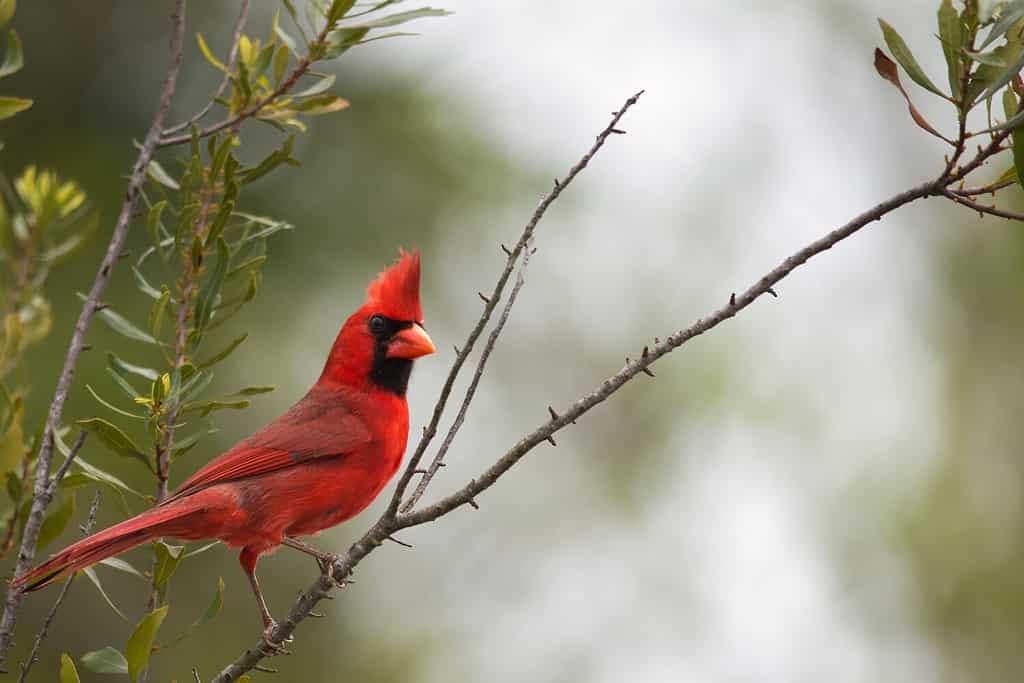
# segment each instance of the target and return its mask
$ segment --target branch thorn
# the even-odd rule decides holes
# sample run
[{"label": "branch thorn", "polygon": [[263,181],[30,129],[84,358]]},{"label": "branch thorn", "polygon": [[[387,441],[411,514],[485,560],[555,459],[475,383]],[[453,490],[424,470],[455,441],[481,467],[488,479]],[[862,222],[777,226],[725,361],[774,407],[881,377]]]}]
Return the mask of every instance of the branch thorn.
[{"label": "branch thorn", "polygon": [[656,377],[654,373],[648,368],[644,367],[640,369],[643,373],[652,378]]},{"label": "branch thorn", "polygon": [[413,548],[413,545],[400,540],[395,537],[391,535],[387,535],[386,539],[406,548]]},{"label": "branch thorn", "polygon": [[611,128],[609,132],[615,134],[626,134],[626,131],[619,129],[615,128]]},{"label": "branch thorn", "polygon": [[779,295],[777,293],[773,288],[769,287],[764,291],[769,294],[776,298],[778,298]]},{"label": "branch thorn", "polygon": [[490,299],[485,295],[482,292],[478,292],[478,295],[482,301],[484,301],[486,304],[490,304]]},{"label": "branch thorn", "polygon": [[472,498],[468,499],[468,504],[475,510],[479,510],[480,508],[479,504]]},{"label": "branch thorn", "polygon": [[730,295],[729,304],[733,308],[736,304],[736,296],[734,292]]},{"label": "branch thorn", "polygon": [[512,252],[506,247],[504,243],[500,245],[505,254],[509,257],[513,256],[512,255]]},{"label": "branch thorn", "polygon": [[557,444],[553,437],[554,436],[548,435],[546,439],[551,445],[557,447]]}]

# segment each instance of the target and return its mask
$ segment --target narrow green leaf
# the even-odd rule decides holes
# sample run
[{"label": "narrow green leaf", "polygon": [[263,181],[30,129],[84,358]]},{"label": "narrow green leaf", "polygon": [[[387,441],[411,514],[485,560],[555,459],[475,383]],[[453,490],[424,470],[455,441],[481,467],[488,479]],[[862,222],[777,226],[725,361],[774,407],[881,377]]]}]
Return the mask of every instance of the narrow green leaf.
[{"label": "narrow green leaf", "polygon": [[8,41],[5,56],[3,61],[0,65],[0,78],[6,77],[19,71],[23,68],[24,63],[23,59],[22,44],[17,32],[11,28],[8,33]]},{"label": "narrow green leaf", "polygon": [[100,561],[98,564],[104,565],[125,573],[134,575],[141,579],[147,579],[144,575],[127,562],[117,557],[111,557]]},{"label": "narrow green leaf", "polygon": [[1013,65],[1006,69],[990,83],[984,93],[978,98],[983,101],[987,99],[1000,89],[1008,84],[1024,67],[1024,51],[1022,51]]},{"label": "narrow green leaf", "polygon": [[34,101],[30,99],[7,96],[2,96],[0,99],[0,120],[9,118],[20,112],[30,108]]},{"label": "narrow green leaf", "polygon": [[962,83],[960,54],[958,49],[961,44],[961,26],[958,13],[952,4],[952,0],[942,0],[937,15],[939,34],[947,67],[949,84],[954,99],[959,99],[961,95],[961,87]]},{"label": "narrow green leaf", "polygon": [[[281,83],[287,70],[290,59],[289,45],[283,44],[276,49],[273,61],[273,81],[275,86]],[[280,28],[276,29],[280,34]]]},{"label": "narrow green leaf", "polygon": [[227,72],[227,69],[224,64],[217,59],[212,53],[201,33],[197,33],[196,36],[199,49],[208,62],[217,69],[223,72]]},{"label": "narrow green leaf", "polygon": [[154,338],[159,339],[167,305],[170,299],[171,293],[166,285],[162,285],[160,295],[154,302],[149,315],[149,329],[150,333]]},{"label": "narrow green leaf", "polygon": [[878,19],[886,43],[897,62],[901,65],[908,75],[915,83],[941,97],[945,98],[948,96],[936,87],[924,72],[901,36],[896,32],[894,28],[882,19]]},{"label": "narrow green leaf", "polygon": [[326,18],[329,23],[335,23],[345,16],[355,4],[355,0],[333,0],[329,9],[327,12]]},{"label": "narrow green leaf", "polygon": [[131,364],[123,360],[112,352],[108,352],[107,356],[108,366],[116,371],[122,377],[126,374],[133,374],[144,378],[151,382],[157,379],[159,373],[154,369],[142,366]]},{"label": "narrow green leaf", "polygon": [[190,558],[195,556],[206,552],[214,547],[220,545],[220,541],[215,541],[204,545],[194,550],[189,552],[185,555],[185,559]]},{"label": "narrow green leaf", "polygon": [[270,65],[275,51],[274,45],[271,43],[262,48],[253,62],[250,71],[254,80],[258,80],[264,73]]},{"label": "narrow green leaf", "polygon": [[146,496],[130,487],[120,479],[96,466],[89,464],[80,454],[74,461],[73,466],[81,469],[83,473],[93,478],[96,482],[105,484],[113,490],[121,493],[125,492],[130,493],[140,499],[146,500]]},{"label": "narrow green leaf", "polygon": [[253,386],[248,386],[229,395],[234,396],[244,396],[257,395],[272,392],[277,388],[273,385],[255,385]]},{"label": "narrow green leaf", "polygon": [[59,675],[60,683],[81,683],[77,670],[73,661],[68,654],[64,653],[61,656],[61,663]]},{"label": "narrow green leaf", "polygon": [[213,272],[200,288],[195,307],[195,324],[197,339],[210,320],[216,301],[230,265],[230,251],[226,242],[223,238],[218,238],[216,244],[217,258]]},{"label": "narrow green leaf", "polygon": [[308,116],[315,116],[342,110],[350,106],[350,103],[346,100],[333,94],[323,94],[292,104],[293,109],[302,113]]},{"label": "narrow green leaf", "polygon": [[0,29],[7,24],[13,16],[16,10],[16,0],[0,0]]},{"label": "narrow green leaf", "polygon": [[212,157],[210,175],[215,179],[223,169],[232,148],[235,144],[236,138],[232,135],[226,135],[220,142],[215,151]]},{"label": "narrow green leaf", "polygon": [[109,674],[128,674],[128,666],[127,661],[122,653],[112,647],[108,646],[100,650],[87,653],[80,658],[81,663],[88,669],[96,673]]},{"label": "narrow green leaf", "polygon": [[198,367],[202,369],[211,367],[222,361],[226,358],[247,339],[248,332],[246,332],[234,339],[223,349],[204,361],[199,362]]},{"label": "narrow green leaf", "polygon": [[320,94],[328,90],[336,81],[336,74],[327,74],[322,76],[318,82],[306,89],[294,95],[295,98],[302,98]]},{"label": "narrow green leaf", "polygon": [[162,541],[154,542],[156,558],[153,576],[153,585],[162,592],[184,558],[184,546],[170,545]]},{"label": "narrow green leaf", "polygon": [[257,267],[263,264],[267,259],[267,255],[258,255],[230,269],[227,275],[227,279],[230,279],[242,273],[249,268]]},{"label": "narrow green leaf", "polygon": [[140,396],[139,392],[117,371],[110,367],[105,369],[115,384],[126,396],[133,401]]},{"label": "narrow green leaf", "polygon": [[238,410],[247,409],[252,403],[247,400],[229,401],[216,400],[184,404],[181,413],[199,412],[202,417],[206,417],[212,412],[225,409],[231,409]]},{"label": "narrow green leaf", "polygon": [[999,20],[995,23],[981,45],[980,49],[984,49],[993,42],[1005,34],[1019,19],[1024,18],[1024,0],[1014,0],[1001,10],[1000,16]]},{"label": "narrow green leaf", "polygon": [[130,418],[139,419],[146,419],[147,416],[134,414],[119,408],[110,403],[104,399],[88,384],[86,384],[87,391],[93,396],[95,400],[108,409],[119,414]]},{"label": "narrow green leaf", "polygon": [[156,182],[169,188],[175,190],[181,190],[180,186],[166,171],[156,160],[151,160],[147,167],[147,173],[150,178]]},{"label": "narrow green leaf", "polygon": [[223,593],[225,585],[222,577],[218,577],[218,581],[217,590],[212,601],[203,614],[175,639],[175,642],[179,642],[188,636],[196,629],[216,617],[219,613],[223,605]]},{"label": "narrow green leaf", "polygon": [[205,242],[206,247],[209,248],[219,237],[231,216],[235,205],[234,201],[230,200],[226,200],[220,206],[209,228]]},{"label": "narrow green leaf", "polygon": [[427,17],[437,17],[450,15],[452,12],[445,10],[427,7],[418,9],[400,12],[380,18],[358,22],[359,27],[368,29],[388,27],[399,25],[414,20]]},{"label": "narrow green leaf", "polygon": [[962,52],[971,59],[981,64],[994,67],[1000,69],[1004,69],[1007,65],[1004,60],[996,52],[986,53],[975,52],[965,49]]},{"label": "narrow green leaf", "polygon": [[[159,343],[156,339],[136,326],[125,318],[108,307],[98,311],[97,314],[103,322],[114,331],[130,339],[155,344]],[[86,301],[87,297],[80,292],[76,294],[82,301]]]},{"label": "narrow green leaf", "polygon": [[[1018,129],[1014,129],[1012,135],[1012,148],[1014,165],[1018,179],[1024,178],[1024,131]],[[1016,106],[1015,108],[1019,109],[1019,103],[1016,102],[1016,96],[1008,90],[1009,96],[1014,99]]]},{"label": "narrow green leaf", "polygon": [[191,378],[180,390],[180,401],[185,402],[199,395],[209,386],[214,376],[212,372],[200,372]]},{"label": "narrow green leaf", "polygon": [[159,298],[161,292],[148,283],[141,271],[133,265],[131,268],[137,288],[143,293],[153,299]]},{"label": "narrow green leaf", "polygon": [[147,614],[139,623],[127,642],[126,651],[126,657],[128,665],[128,673],[133,683],[137,680],[138,676],[147,665],[150,658],[157,633],[167,614],[168,606],[164,605]]},{"label": "narrow green leaf", "polygon": [[[116,605],[105,590],[98,576],[95,571],[94,567],[88,567],[82,571],[90,580],[97,589],[104,600],[116,615],[126,622],[131,622],[128,618]],[[85,657],[82,658],[83,664],[85,664]]]},{"label": "narrow green leaf", "polygon": [[100,418],[93,418],[76,421],[82,428],[93,433],[112,451],[119,455],[134,459],[142,463],[150,470],[155,472],[152,464],[146,456],[120,428],[109,422]]},{"label": "narrow green leaf", "polygon": [[[293,55],[299,56],[298,46],[297,41],[279,26],[276,29],[276,35]],[[278,57],[275,57],[275,74],[278,67],[276,66]],[[287,65],[287,61],[285,61],[285,66]]]}]

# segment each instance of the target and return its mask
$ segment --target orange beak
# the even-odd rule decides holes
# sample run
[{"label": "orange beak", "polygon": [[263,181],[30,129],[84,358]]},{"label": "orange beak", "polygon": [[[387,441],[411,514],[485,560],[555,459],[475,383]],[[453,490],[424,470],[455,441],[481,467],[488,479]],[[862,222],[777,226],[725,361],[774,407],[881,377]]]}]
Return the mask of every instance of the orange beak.
[{"label": "orange beak", "polygon": [[434,353],[436,349],[432,341],[423,328],[419,323],[414,323],[411,327],[401,330],[392,337],[386,354],[388,358],[394,358],[413,359]]}]

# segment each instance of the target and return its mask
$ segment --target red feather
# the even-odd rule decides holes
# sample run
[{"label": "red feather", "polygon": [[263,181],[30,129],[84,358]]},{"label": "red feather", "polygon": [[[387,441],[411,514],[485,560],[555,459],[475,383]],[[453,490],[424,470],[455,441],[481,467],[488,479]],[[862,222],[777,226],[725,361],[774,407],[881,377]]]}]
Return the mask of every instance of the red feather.
[{"label": "red feather", "polygon": [[[408,411],[403,387],[374,379],[378,362],[411,362],[412,357],[432,352],[433,346],[417,324],[423,319],[419,296],[420,259],[418,253],[401,252],[399,261],[379,275],[369,286],[367,302],[345,322],[331,350],[322,375],[312,389],[287,412],[200,469],[159,506],[72,545],[12,582],[26,590],[35,590],[111,556],[163,536],[184,540],[217,539],[242,550],[240,560],[258,594],[265,625],[271,622],[253,573],[259,555],[279,546],[285,538],[313,534],[353,517],[369,505],[398,469],[408,438]],[[396,335],[422,335],[414,354],[396,352],[397,359],[382,358],[378,347],[393,343],[389,339],[375,337],[367,322],[378,314],[405,324]]]}]

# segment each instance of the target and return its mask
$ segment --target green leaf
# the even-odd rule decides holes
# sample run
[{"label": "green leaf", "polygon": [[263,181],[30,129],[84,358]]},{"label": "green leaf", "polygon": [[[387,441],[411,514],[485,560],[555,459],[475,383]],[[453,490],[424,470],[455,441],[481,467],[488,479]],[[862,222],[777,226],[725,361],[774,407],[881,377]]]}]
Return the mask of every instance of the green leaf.
[{"label": "green leaf", "polygon": [[231,256],[227,243],[223,238],[218,238],[216,243],[217,259],[213,272],[200,288],[196,303],[194,316],[197,340],[208,323],[213,312],[213,308],[222,286],[229,268]]},{"label": "green leaf", "polygon": [[128,674],[128,666],[127,661],[122,653],[112,647],[108,646],[100,650],[87,653],[80,658],[81,663],[88,669],[96,673],[109,674]]},{"label": "green leaf", "polygon": [[167,200],[161,200],[151,207],[147,217],[147,229],[151,237],[153,243],[154,249],[162,255],[162,250],[161,231],[163,227],[161,219],[163,212],[168,204]]},{"label": "green leaf", "polygon": [[87,391],[93,396],[95,400],[105,407],[112,411],[124,416],[136,419],[146,419],[147,416],[134,414],[117,407],[104,399],[88,384],[86,384]]},{"label": "green leaf", "polygon": [[986,38],[981,45],[979,49],[984,49],[993,42],[1005,34],[1019,19],[1024,18],[1024,1],[1020,0],[1015,0],[1006,7],[1002,9],[999,20],[993,26]]},{"label": "green leaf", "polygon": [[355,4],[355,0],[333,0],[327,13],[326,18],[329,23],[335,23],[345,16]]},{"label": "green leaf", "polygon": [[167,614],[168,606],[164,605],[147,614],[139,623],[127,642],[126,655],[129,675],[133,683],[137,680],[138,676],[146,667],[150,658],[157,633]]},{"label": "green leaf", "polygon": [[38,536],[38,547],[42,548],[58,538],[66,528],[75,511],[75,497],[74,492],[61,494],[58,504],[51,509],[44,520]]},{"label": "green leaf", "polygon": [[[114,331],[127,338],[152,344],[160,344],[156,339],[136,326],[125,318],[108,307],[98,311],[97,314],[104,323]],[[80,292],[76,294],[83,302],[87,301],[87,297]]]},{"label": "green leaf", "polygon": [[221,204],[209,228],[205,241],[207,249],[217,240],[231,216],[234,209],[235,203],[231,200],[227,200]]},{"label": "green leaf", "polygon": [[0,29],[7,24],[13,16],[16,10],[16,0],[0,0]]},{"label": "green leaf", "polygon": [[76,421],[82,428],[93,433],[111,450],[119,455],[131,458],[139,461],[155,473],[153,466],[146,456],[121,429],[109,422],[100,418],[93,418],[89,419]]},{"label": "green leaf", "polygon": [[180,186],[164,169],[156,160],[151,160],[147,167],[147,173],[152,180],[173,190],[181,190]]},{"label": "green leaf", "polygon": [[947,95],[938,89],[927,76],[900,35],[896,32],[894,28],[882,19],[878,19],[886,43],[896,60],[903,68],[911,79],[922,87],[946,99]]},{"label": "green leaf", "polygon": [[[1012,149],[1014,165],[1018,179],[1024,178],[1024,131],[1014,129],[1012,136]],[[1020,107],[1015,95],[1008,89],[1007,94],[1013,102],[1013,111],[1016,112]],[[1006,103],[1006,96],[1004,96],[1004,103]],[[1011,108],[1007,107],[1008,111]]]},{"label": "green leaf", "polygon": [[68,654],[64,653],[61,656],[61,663],[59,677],[61,683],[81,683],[77,670],[73,661]]},{"label": "green leaf", "polygon": [[[283,79],[289,63],[290,59],[289,45],[283,44],[277,48],[273,61],[273,80],[276,87]],[[280,33],[279,27],[276,32]]]},{"label": "green leaf", "polygon": [[98,564],[105,565],[122,572],[134,575],[141,579],[145,579],[146,577],[127,562],[117,557],[111,557],[100,561]]},{"label": "green leaf", "polygon": [[952,4],[952,0],[942,0],[937,15],[939,34],[948,71],[948,80],[954,99],[960,99],[962,82],[959,48],[962,42],[961,27],[959,16]]},{"label": "green leaf", "polygon": [[302,98],[320,94],[328,90],[336,81],[336,74],[327,74],[322,76],[318,82],[305,90],[294,95],[295,98]]},{"label": "green leaf", "polygon": [[1004,60],[997,56],[995,52],[991,53],[980,53],[964,49],[963,53],[970,58],[980,64],[991,66],[999,69],[1003,69],[1007,66]]},{"label": "green leaf", "polygon": [[204,437],[217,432],[217,428],[211,428],[204,432],[203,431],[197,432],[187,437],[175,442],[172,449],[172,461],[188,452],[192,448]]},{"label": "green leaf", "polygon": [[199,362],[197,367],[203,369],[211,367],[224,360],[247,339],[248,331],[233,340],[223,349],[204,361]]},{"label": "green leaf", "polygon": [[261,49],[251,67],[251,72],[253,80],[258,80],[264,73],[269,66],[274,55],[274,44],[268,44]]},{"label": "green leaf", "polygon": [[216,593],[211,603],[203,614],[175,639],[175,642],[179,642],[188,636],[196,629],[216,617],[219,613],[223,605],[223,593],[225,585],[222,577],[218,577],[218,584]]},{"label": "green leaf", "polygon": [[0,120],[9,118],[20,112],[30,108],[33,104],[33,100],[29,99],[7,96],[2,96],[0,99]]},{"label": "green leaf", "polygon": [[208,62],[223,73],[228,71],[224,64],[217,59],[212,53],[201,33],[196,33],[197,41],[199,49]]},{"label": "green leaf", "polygon": [[108,374],[114,381],[116,385],[126,396],[134,401],[134,400],[140,396],[139,392],[122,376],[117,371],[109,367],[106,370]]},{"label": "green leaf", "polygon": [[133,265],[131,268],[136,285],[139,290],[150,298],[155,299],[160,296],[160,291],[156,289],[148,283],[143,274]]},{"label": "green leaf", "polygon": [[167,583],[173,575],[184,558],[184,546],[173,546],[161,541],[153,543],[156,556],[153,577],[153,585],[163,594],[166,590]]},{"label": "green leaf", "polygon": [[131,374],[139,376],[151,381],[156,380],[159,374],[156,370],[146,367],[128,363],[112,352],[107,353],[108,366],[115,370],[120,375]]},{"label": "green leaf", "polygon": [[205,417],[211,413],[218,410],[229,409],[240,410],[247,409],[252,403],[247,400],[229,401],[215,400],[211,401],[185,404],[182,409],[181,413],[196,412],[200,412],[201,417]]},{"label": "green leaf", "polygon": [[256,385],[252,386],[249,386],[242,389],[231,394],[231,396],[246,396],[262,394],[272,392],[277,388],[273,385]]},{"label": "green leaf", "polygon": [[80,454],[74,461],[73,466],[78,467],[85,474],[93,478],[96,482],[105,484],[118,493],[128,492],[141,499],[145,500],[147,497],[130,487],[120,479],[100,468],[90,464]]},{"label": "green leaf", "polygon": [[1013,65],[1003,70],[988,86],[979,99],[983,100],[987,99],[1000,89],[1009,83],[1024,67],[1024,52],[1023,50]]},{"label": "green leaf", "polygon": [[21,70],[24,64],[21,40],[15,30],[11,29],[8,33],[8,40],[7,47],[4,59],[0,66],[0,78],[13,74]]},{"label": "green leaf", "polygon": [[192,551],[188,552],[185,556],[186,559],[204,553],[209,550],[221,544],[219,541],[215,541],[204,545]]},{"label": "green leaf", "polygon": [[227,275],[227,279],[230,279],[240,274],[246,270],[253,267],[257,267],[263,264],[267,259],[267,255],[259,255],[240,264],[231,268]]},{"label": "green leaf", "polygon": [[418,9],[400,12],[373,20],[359,22],[358,27],[369,29],[396,26],[417,19],[427,17],[437,17],[450,15],[452,12],[445,10],[426,7]]},{"label": "green leaf", "polygon": [[166,285],[162,285],[160,295],[154,302],[150,312],[148,321],[150,334],[155,338],[159,339],[165,312],[168,303],[170,299],[171,293]]},{"label": "green leaf", "polygon": [[202,393],[209,385],[213,378],[213,372],[205,372],[194,375],[180,390],[180,400],[183,402],[187,401]]},{"label": "green leaf", "polygon": [[315,116],[342,110],[350,106],[350,103],[346,100],[333,94],[323,94],[292,104],[293,109],[302,113],[308,116]]},{"label": "green leaf", "polygon": [[[128,618],[115,604],[105,590],[100,580],[95,571],[94,567],[88,567],[82,571],[97,589],[104,600],[113,611],[124,621],[131,623]],[[83,656],[83,664],[85,660]]]}]

